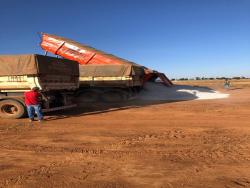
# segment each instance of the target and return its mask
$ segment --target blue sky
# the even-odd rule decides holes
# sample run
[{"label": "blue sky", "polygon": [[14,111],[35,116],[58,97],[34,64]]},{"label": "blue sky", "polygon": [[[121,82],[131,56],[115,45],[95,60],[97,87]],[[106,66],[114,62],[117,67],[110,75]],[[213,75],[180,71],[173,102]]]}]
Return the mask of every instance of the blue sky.
[{"label": "blue sky", "polygon": [[36,33],[41,31],[66,37],[135,62],[165,73],[171,78],[178,77],[213,76],[250,76],[250,0],[70,0],[45,0],[41,1],[37,0],[1,0],[0,13],[0,54],[43,53],[39,46],[40,39]]}]

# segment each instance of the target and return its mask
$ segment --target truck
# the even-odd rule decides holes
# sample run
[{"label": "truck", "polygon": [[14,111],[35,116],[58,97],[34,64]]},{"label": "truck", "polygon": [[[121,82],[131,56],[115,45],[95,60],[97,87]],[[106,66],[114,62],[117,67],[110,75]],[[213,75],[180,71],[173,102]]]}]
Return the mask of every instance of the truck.
[{"label": "truck", "polygon": [[46,53],[49,52],[60,57],[78,62],[80,66],[80,75],[79,79],[80,83],[80,87],[78,91],[79,95],[79,99],[83,102],[95,102],[99,101],[110,102],[117,102],[126,100],[134,96],[142,89],[144,84],[148,81],[155,81],[158,77],[168,87],[173,85],[171,81],[162,73],[150,69],[138,64],[104,52],[83,44],[81,44],[72,40],[54,35],[45,33],[41,33],[41,39],[40,46]]},{"label": "truck", "polygon": [[26,115],[26,110],[24,100],[24,92],[30,90],[34,87],[39,87],[42,97],[42,111],[47,112],[64,109],[75,107],[74,100],[75,91],[79,88],[79,65],[74,61],[41,55],[35,54],[22,54],[20,55],[0,55],[0,116],[7,118],[20,118]]}]

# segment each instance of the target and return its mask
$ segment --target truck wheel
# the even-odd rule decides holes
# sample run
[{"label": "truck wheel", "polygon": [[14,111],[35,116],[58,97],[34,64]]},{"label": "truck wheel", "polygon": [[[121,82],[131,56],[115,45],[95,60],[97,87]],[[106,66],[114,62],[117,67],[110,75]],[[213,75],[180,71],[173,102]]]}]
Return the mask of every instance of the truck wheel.
[{"label": "truck wheel", "polygon": [[20,118],[24,116],[26,111],[25,112],[25,108],[20,102],[13,100],[4,100],[0,102],[0,116],[6,118],[10,118],[15,119]]},{"label": "truck wheel", "polygon": [[102,101],[105,102],[111,103],[115,102],[113,103],[119,102],[123,102],[127,100],[128,100],[128,93],[124,91],[120,90],[112,90],[104,92],[104,94],[102,96]]},{"label": "truck wheel", "polygon": [[79,94],[78,95],[76,98],[76,102],[79,103],[89,103],[98,102],[101,95],[101,93],[95,90],[86,90]]}]

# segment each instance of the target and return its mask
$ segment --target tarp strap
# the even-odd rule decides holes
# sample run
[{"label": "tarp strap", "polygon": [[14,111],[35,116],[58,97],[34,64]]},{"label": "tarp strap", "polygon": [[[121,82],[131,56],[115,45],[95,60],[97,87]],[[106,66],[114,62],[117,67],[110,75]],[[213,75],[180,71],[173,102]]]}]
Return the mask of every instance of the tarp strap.
[{"label": "tarp strap", "polygon": [[62,48],[65,43],[64,41],[58,48],[55,52],[55,55],[59,55],[56,53]]},{"label": "tarp strap", "polygon": [[96,54],[95,52],[91,58],[90,56],[90,59],[84,64],[88,64],[95,56]]}]

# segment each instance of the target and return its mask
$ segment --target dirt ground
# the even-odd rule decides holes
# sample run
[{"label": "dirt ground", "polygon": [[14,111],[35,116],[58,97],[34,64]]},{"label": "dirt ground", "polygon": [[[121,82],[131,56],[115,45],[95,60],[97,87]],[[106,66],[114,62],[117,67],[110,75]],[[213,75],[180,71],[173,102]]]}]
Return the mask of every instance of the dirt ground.
[{"label": "dirt ground", "polygon": [[169,102],[165,101],[132,101],[122,104],[89,104],[70,111],[51,114],[47,115],[48,120],[42,124],[37,123],[30,124],[27,119],[16,120],[0,119],[0,187],[105,187],[109,188],[118,187],[147,187],[178,188],[182,187],[193,188],[235,188],[250,187],[250,81],[239,82],[233,82],[233,87],[227,91],[222,88],[222,83],[217,81],[179,82],[176,84],[202,85],[218,89],[223,92],[230,94],[230,98],[214,100],[197,100]]}]

